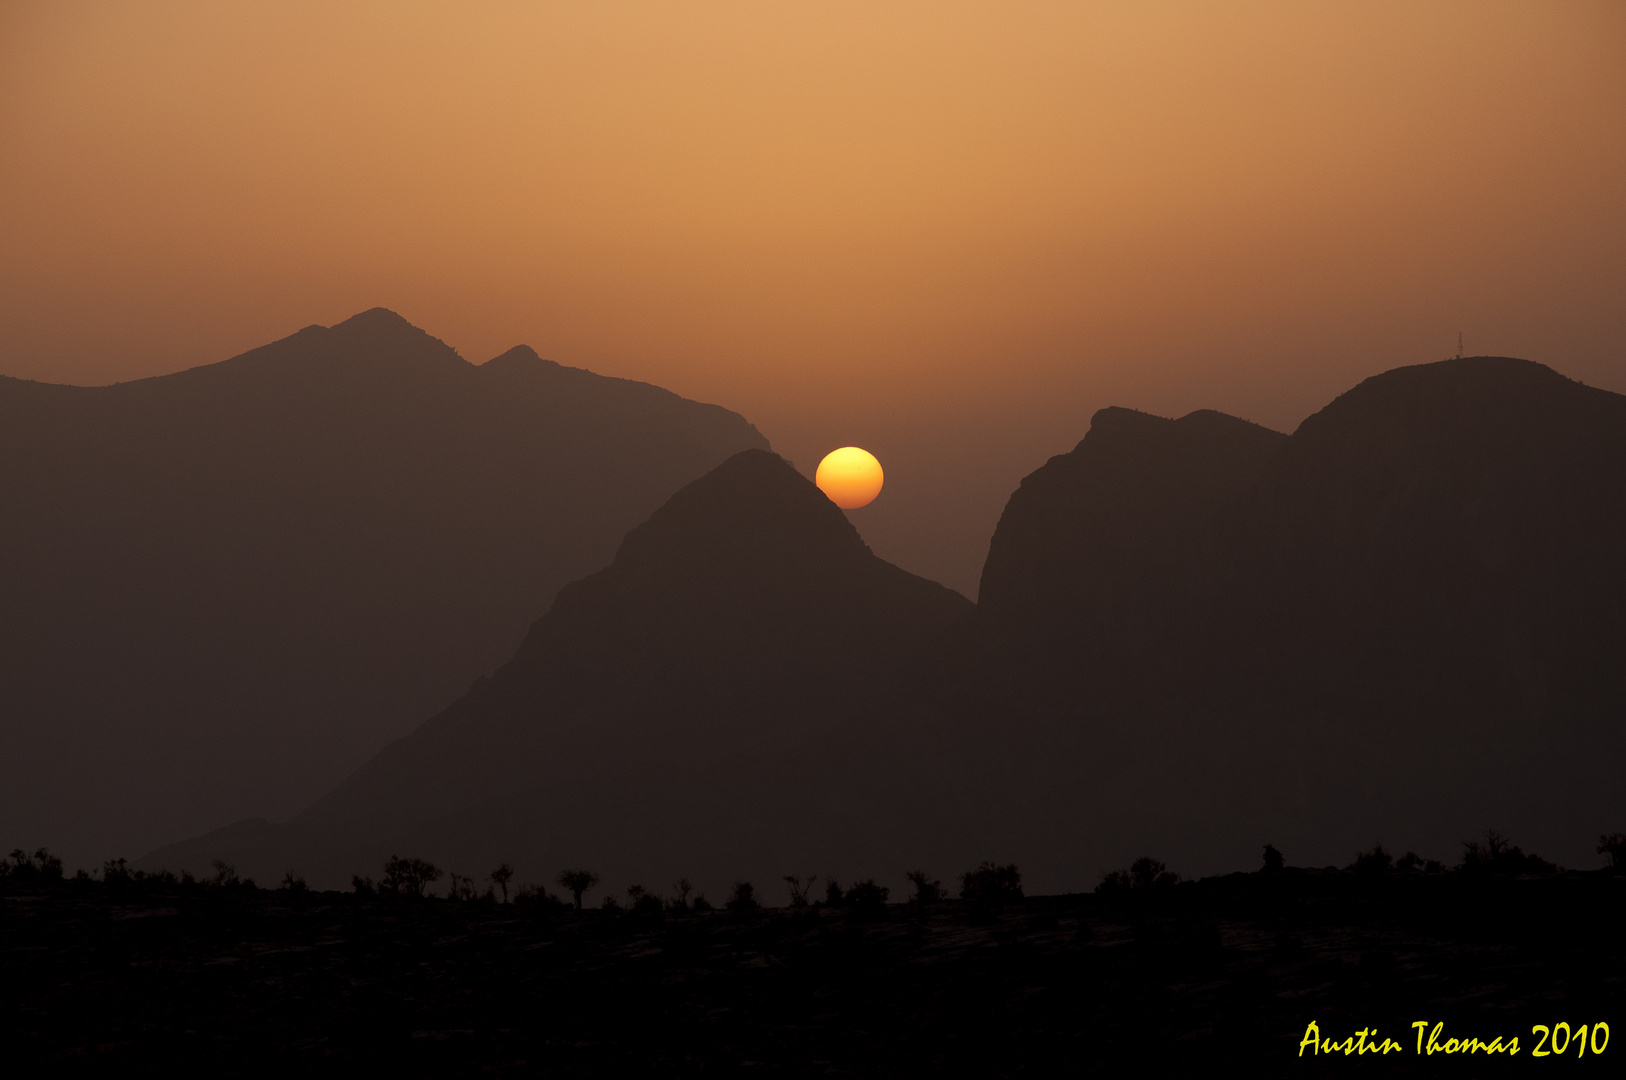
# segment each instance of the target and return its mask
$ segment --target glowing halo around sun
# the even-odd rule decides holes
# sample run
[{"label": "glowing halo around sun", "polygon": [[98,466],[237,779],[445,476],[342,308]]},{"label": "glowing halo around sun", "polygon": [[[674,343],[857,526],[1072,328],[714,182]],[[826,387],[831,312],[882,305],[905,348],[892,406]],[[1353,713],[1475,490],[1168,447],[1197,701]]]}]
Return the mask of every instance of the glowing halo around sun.
[{"label": "glowing halo around sun", "polygon": [[880,463],[871,453],[860,448],[848,446],[834,450],[824,457],[817,468],[815,482],[818,488],[841,509],[854,509],[866,506],[876,498],[883,486],[884,476]]}]

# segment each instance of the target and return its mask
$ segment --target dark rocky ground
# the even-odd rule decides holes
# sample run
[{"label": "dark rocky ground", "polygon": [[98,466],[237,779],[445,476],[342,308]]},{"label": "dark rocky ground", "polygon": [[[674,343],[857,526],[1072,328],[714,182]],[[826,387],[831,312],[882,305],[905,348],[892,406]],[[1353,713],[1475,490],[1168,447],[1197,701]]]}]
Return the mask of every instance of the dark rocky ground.
[{"label": "dark rocky ground", "polygon": [[[1287,869],[1100,895],[1030,897],[994,909],[946,900],[921,913],[911,905],[732,912],[580,913],[544,906],[137,881],[0,879],[0,1044],[16,1075],[101,1069],[236,1074],[327,1072],[597,1076],[1039,1076],[1089,1074],[1101,1065],[1153,1075],[1230,1065],[1242,1076],[1617,1071],[1626,1051],[1626,876],[1607,871],[1515,877]],[[1532,1025],[1605,1021],[1619,1033],[1601,1056],[1532,1058]],[[1520,1036],[1516,1059],[1415,1054],[1413,1020],[1445,1021],[1444,1036]],[[1385,1057],[1296,1057],[1309,1021],[1335,1039],[1372,1027],[1406,1047]]]}]

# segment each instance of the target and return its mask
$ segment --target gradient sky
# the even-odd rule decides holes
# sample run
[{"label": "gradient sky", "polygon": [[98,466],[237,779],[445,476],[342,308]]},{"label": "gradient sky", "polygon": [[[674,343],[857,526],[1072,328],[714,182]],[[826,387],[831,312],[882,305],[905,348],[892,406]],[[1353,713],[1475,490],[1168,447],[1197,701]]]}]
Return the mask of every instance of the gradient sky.
[{"label": "gradient sky", "polygon": [[741,411],[809,476],[824,451],[849,443],[874,450],[888,473],[883,497],[852,516],[878,554],[972,594],[997,514],[1019,478],[1081,437],[1095,408],[1116,404],[1169,415],[1211,406],[1285,430],[1368,374],[1453,354],[1460,329],[1468,352],[1526,356],[1594,385],[1626,392],[1626,6],[1619,3],[837,3],[106,3],[12,2],[0,7],[0,374],[92,385],[184,369],[383,304],[481,362],[522,341],[557,362],[651,382]]}]

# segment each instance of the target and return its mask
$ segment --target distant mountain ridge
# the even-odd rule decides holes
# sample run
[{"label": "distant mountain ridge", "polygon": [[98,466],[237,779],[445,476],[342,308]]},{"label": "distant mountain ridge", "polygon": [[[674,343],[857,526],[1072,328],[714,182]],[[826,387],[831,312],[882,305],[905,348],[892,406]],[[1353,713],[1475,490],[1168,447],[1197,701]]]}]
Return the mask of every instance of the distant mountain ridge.
[{"label": "distant mountain ridge", "polygon": [[290,824],[245,823],[150,854],[143,865],[201,866],[222,855],[265,875],[291,867],[331,882],[406,849],[469,872],[506,858],[533,875],[585,863],[618,884],[682,873],[712,882],[814,872],[898,878],[911,865],[945,877],[987,858],[1017,861],[1036,890],[1090,887],[1100,872],[1149,853],[1190,874],[1250,867],[1267,841],[1299,863],[1343,862],[1372,843],[1446,859],[1488,825],[1559,861],[1590,866],[1593,838],[1626,820],[1626,532],[1626,397],[1584,387],[1528,360],[1469,358],[1394,370],[1367,380],[1285,435],[1207,410],[1174,421],[1118,408],[1098,411],[1079,446],[1034,471],[1012,497],[992,542],[977,608],[874,559],[812,486],[770,455],[746,451],[692,484],[626,538],[613,566],[563,591],[504,671],[376,758]]},{"label": "distant mountain ridge", "polygon": [[69,387],[0,379],[0,504],[6,516],[0,542],[0,658],[0,758],[30,765],[0,790],[0,818],[20,843],[32,837],[88,862],[259,810],[274,816],[296,811],[384,742],[430,715],[508,657],[529,623],[563,584],[608,563],[622,535],[677,489],[740,450],[768,444],[741,416],[652,386],[556,365],[521,345],[479,367],[393,313],[375,308],[330,328],[315,326],[221,363],[107,387]]}]

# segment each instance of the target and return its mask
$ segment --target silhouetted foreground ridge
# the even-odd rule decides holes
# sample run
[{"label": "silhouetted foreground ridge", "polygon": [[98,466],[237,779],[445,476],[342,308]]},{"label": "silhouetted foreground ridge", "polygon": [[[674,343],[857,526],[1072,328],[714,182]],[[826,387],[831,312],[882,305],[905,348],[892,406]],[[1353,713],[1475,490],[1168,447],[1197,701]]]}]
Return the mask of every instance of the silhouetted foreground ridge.
[{"label": "silhouetted foreground ridge", "polygon": [[[1527,874],[1495,862],[1451,871],[1400,870],[1365,859],[1350,870],[1281,868],[1177,884],[1151,873],[1093,895],[1023,897],[1014,867],[985,866],[962,877],[961,900],[925,895],[890,905],[875,887],[831,890],[838,901],[768,911],[750,901],[719,910],[640,892],[631,906],[584,910],[533,895],[507,904],[466,891],[459,900],[417,895],[407,866],[391,891],[311,892],[296,883],[261,891],[223,871],[207,884],[109,866],[100,879],[60,880],[30,859],[28,872],[0,875],[0,1034],[10,1064],[21,1069],[152,1068],[234,1075],[386,1068],[408,1075],[710,1076],[768,1069],[799,1076],[1055,1076],[1117,1066],[1155,1075],[1217,1066],[1260,1076],[1343,1075],[1372,1061],[1299,1055],[1308,1026],[1337,1041],[1366,1029],[1403,1046],[1376,1065],[1387,1075],[1528,1073],[1536,1025],[1613,1023],[1626,1003],[1626,941],[1617,915],[1626,901],[1626,877],[1611,871]],[[1413,1052],[1415,1021],[1442,1024],[1444,1038],[1519,1036],[1520,1058],[1432,1057]],[[1556,1067],[1610,1070],[1622,1047],[1610,1044],[1601,1056]]]}]

